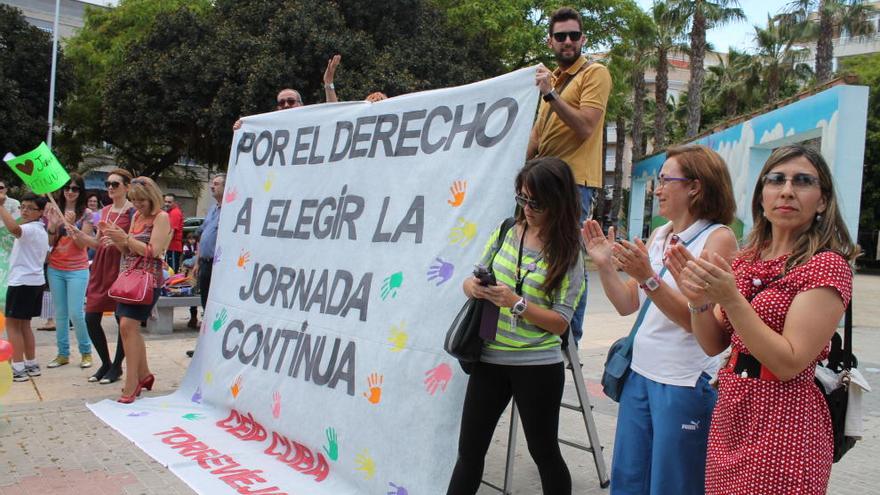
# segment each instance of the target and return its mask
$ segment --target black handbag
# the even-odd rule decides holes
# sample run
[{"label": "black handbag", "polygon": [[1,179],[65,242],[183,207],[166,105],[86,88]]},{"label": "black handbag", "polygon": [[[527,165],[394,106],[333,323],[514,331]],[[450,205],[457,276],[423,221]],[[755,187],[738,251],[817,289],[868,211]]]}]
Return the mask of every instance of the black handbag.
[{"label": "black handbag", "polygon": [[832,338],[829,355],[826,364],[820,363],[816,366],[822,366],[832,371],[841,377],[839,386],[830,392],[826,392],[824,387],[816,379],[816,384],[824,396],[829,409],[832,425],[834,449],[833,462],[838,462],[855,444],[858,439],[845,436],[845,423],[848,401],[849,371],[857,366],[857,359],[852,352],[852,303],[846,309],[843,340],[837,332]]},{"label": "black handbag", "polygon": [[[474,364],[479,361],[482,350],[483,340],[479,335],[481,320],[484,310],[484,306],[493,303],[480,299],[469,298],[462,306],[449,328],[444,341],[444,348],[447,352],[458,360],[464,372],[469,374]],[[499,228],[498,238],[493,248],[493,254],[488,265],[491,268],[494,257],[500,249],[507,232],[515,224],[515,219],[511,217],[504,220]]]}]

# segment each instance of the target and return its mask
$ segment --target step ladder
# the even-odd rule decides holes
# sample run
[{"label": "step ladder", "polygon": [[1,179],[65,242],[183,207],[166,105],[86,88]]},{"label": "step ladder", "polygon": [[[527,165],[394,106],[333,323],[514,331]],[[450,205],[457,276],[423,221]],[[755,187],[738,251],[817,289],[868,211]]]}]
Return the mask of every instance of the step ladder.
[{"label": "step ladder", "polygon": [[[587,392],[575,341],[572,335],[568,332],[569,345],[562,353],[570,368],[579,404],[561,403],[561,408],[578,412],[582,415],[589,445],[561,438],[558,439],[559,443],[581,450],[592,453],[596,468],[599,482],[601,488],[607,488],[610,484],[601,444],[599,439],[596,425],[592,413],[592,409]],[[511,408],[510,427],[508,437],[508,445],[503,486],[498,486],[484,479],[481,483],[500,492],[504,495],[511,495],[515,452],[519,419],[518,411],[514,401]]]}]

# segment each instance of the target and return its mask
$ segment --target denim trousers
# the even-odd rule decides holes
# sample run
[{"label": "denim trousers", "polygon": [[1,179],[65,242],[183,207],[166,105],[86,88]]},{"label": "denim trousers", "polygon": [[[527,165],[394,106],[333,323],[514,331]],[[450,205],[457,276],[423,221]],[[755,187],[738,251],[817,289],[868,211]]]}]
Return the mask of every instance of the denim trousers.
[{"label": "denim trousers", "polygon": [[70,356],[69,341],[69,321],[73,323],[80,354],[91,354],[91,342],[88,335],[84,309],[86,289],[88,283],[89,269],[67,271],[48,267],[47,276],[55,307],[56,331],[56,340],[58,351],[58,356]]}]

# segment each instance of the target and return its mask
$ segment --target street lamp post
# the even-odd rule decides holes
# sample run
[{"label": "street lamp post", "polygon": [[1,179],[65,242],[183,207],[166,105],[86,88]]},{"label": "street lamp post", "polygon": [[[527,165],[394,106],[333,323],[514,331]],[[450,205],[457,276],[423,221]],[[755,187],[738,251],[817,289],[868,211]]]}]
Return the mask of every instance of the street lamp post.
[{"label": "street lamp post", "polygon": [[48,127],[46,143],[51,150],[52,144],[54,117],[54,109],[55,89],[56,71],[58,44],[58,37],[60,10],[60,0],[56,0],[55,5],[55,12],[53,30],[53,37],[50,82],[48,119]]}]

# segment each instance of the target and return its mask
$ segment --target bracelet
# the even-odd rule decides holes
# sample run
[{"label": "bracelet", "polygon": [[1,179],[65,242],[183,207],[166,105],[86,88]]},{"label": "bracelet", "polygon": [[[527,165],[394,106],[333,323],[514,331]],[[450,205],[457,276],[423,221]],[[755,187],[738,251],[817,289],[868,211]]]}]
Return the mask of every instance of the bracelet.
[{"label": "bracelet", "polygon": [[712,307],[712,303],[706,303],[700,306],[695,306],[688,302],[687,304],[689,312],[692,314],[699,314],[704,312],[708,310]]}]

